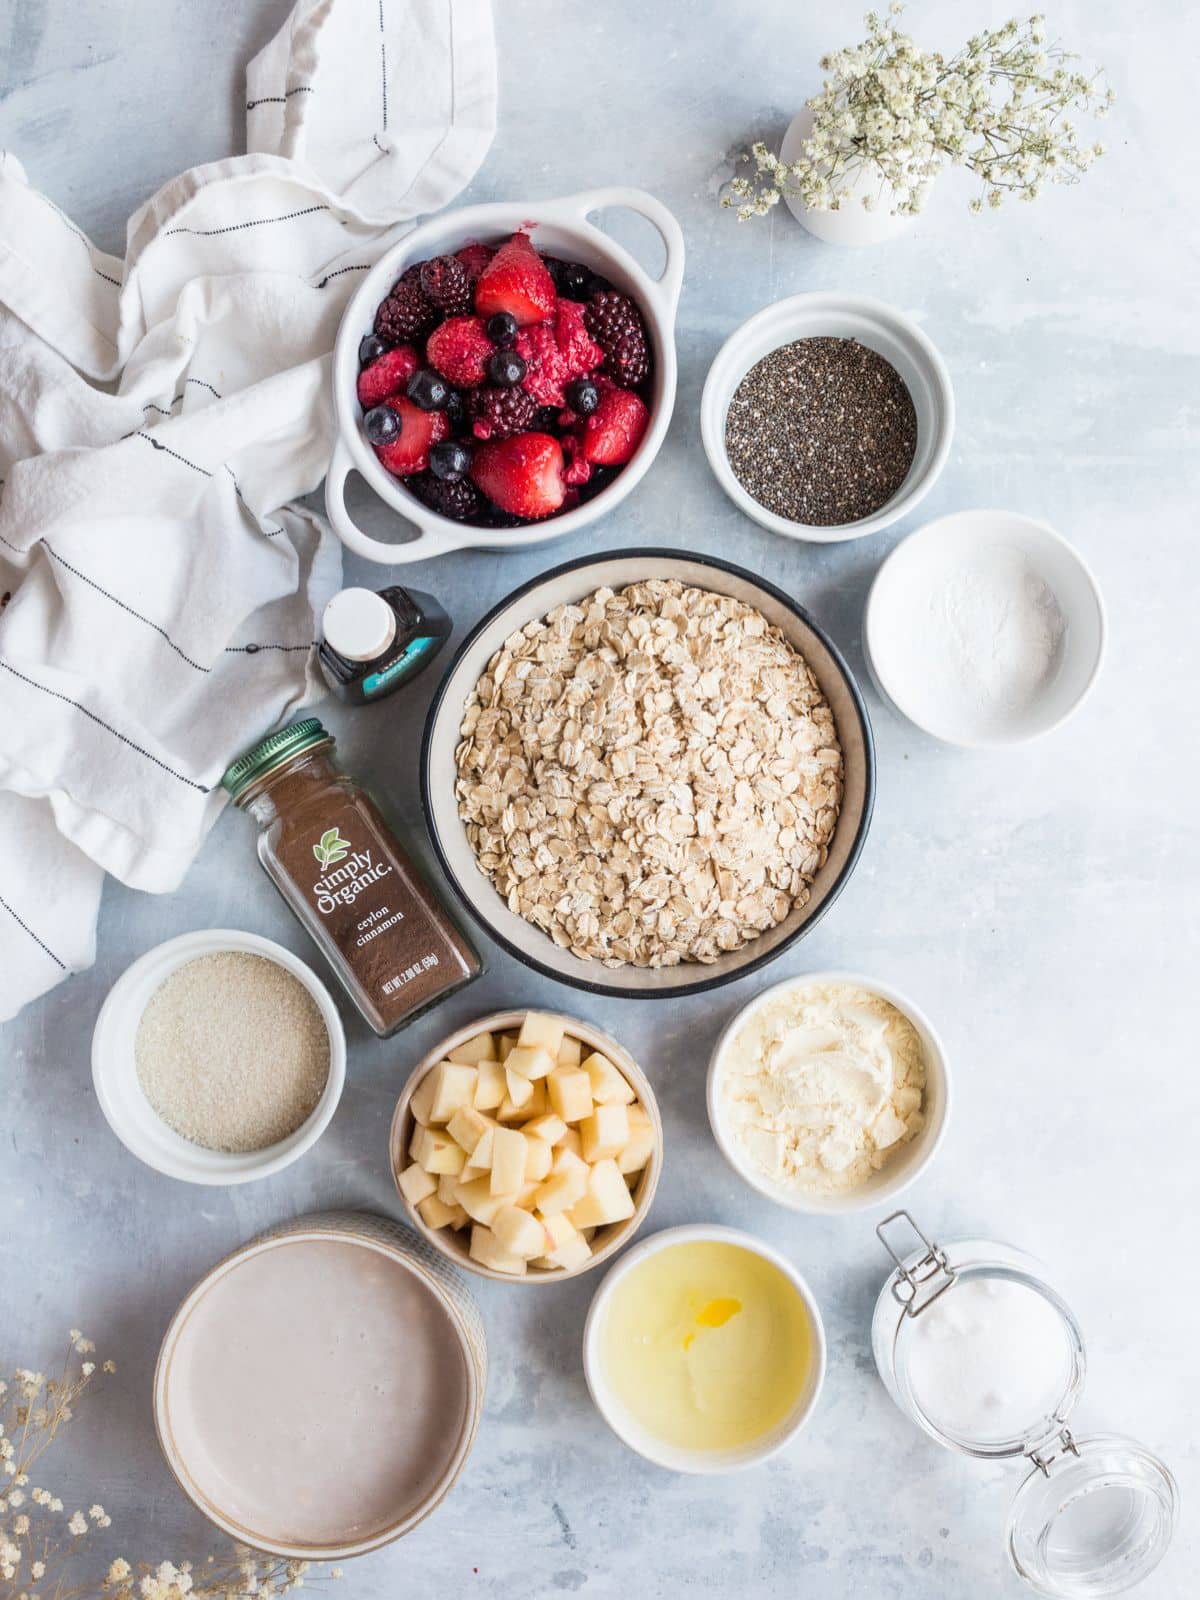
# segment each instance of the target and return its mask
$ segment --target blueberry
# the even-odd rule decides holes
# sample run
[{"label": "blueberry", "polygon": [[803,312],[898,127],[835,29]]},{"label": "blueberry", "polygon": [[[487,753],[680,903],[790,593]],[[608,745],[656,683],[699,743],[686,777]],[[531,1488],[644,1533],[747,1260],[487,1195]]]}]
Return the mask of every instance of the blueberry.
[{"label": "blueberry", "polygon": [[588,269],[578,263],[568,261],[559,273],[558,291],[563,297],[574,300],[585,300],[591,291],[590,286],[593,276]]},{"label": "blueberry", "polygon": [[360,368],[365,367],[373,362],[386,352],[391,347],[388,342],[376,334],[372,333],[364,337],[360,343],[358,350],[358,357]]},{"label": "blueberry", "polygon": [[422,368],[415,372],[409,380],[406,389],[407,397],[420,409],[428,411],[437,410],[446,406],[450,392],[449,386],[444,378],[431,368]]},{"label": "blueberry", "polygon": [[589,299],[597,293],[607,292],[612,289],[612,284],[600,274],[591,274],[588,279],[584,298]]},{"label": "blueberry", "polygon": [[387,404],[381,404],[367,411],[363,419],[363,430],[366,438],[372,445],[381,446],[391,443],[400,435],[402,428],[401,418],[397,411]]},{"label": "blueberry", "polygon": [[489,339],[500,349],[509,348],[514,344],[518,330],[515,318],[509,313],[501,311],[492,315],[485,324],[485,331]]},{"label": "blueberry", "polygon": [[535,431],[557,434],[559,425],[559,408],[552,406],[543,406],[536,411],[531,427]]},{"label": "blueberry", "polygon": [[500,387],[513,387],[521,382],[527,372],[527,364],[521,356],[513,351],[497,350],[490,357],[487,363],[487,373],[491,382]]},{"label": "blueberry", "polygon": [[599,389],[593,380],[582,378],[568,384],[564,391],[568,405],[579,416],[590,416],[598,407],[600,399]]},{"label": "blueberry", "polygon": [[430,450],[429,465],[430,471],[438,478],[449,481],[459,480],[466,475],[471,463],[471,452],[462,442],[451,439],[439,442]]}]

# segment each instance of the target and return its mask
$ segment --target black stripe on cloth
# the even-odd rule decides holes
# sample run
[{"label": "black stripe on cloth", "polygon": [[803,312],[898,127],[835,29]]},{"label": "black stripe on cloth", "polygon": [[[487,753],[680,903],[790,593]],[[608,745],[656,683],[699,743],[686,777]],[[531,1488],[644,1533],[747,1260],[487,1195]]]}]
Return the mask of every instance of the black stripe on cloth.
[{"label": "black stripe on cloth", "polygon": [[[246,510],[248,515],[258,524],[258,518],[246,502],[237,479],[228,463],[224,463],[225,469],[233,480],[236,497]],[[281,527],[268,527],[262,530],[269,539],[280,536],[286,531]]]},{"label": "black stripe on cloth", "polygon": [[159,758],[139,745],[82,704],[20,672],[6,661],[0,660],[0,667],[19,680],[49,696],[80,711],[84,716],[113,735],[117,740],[143,757],[177,780],[202,794],[210,793],[210,789],[173,769]]},{"label": "black stripe on cloth", "polygon": [[62,971],[66,972],[70,970],[65,962],[60,959],[28,925],[4,898],[0,895],[0,904],[9,914],[16,923]]},{"label": "black stripe on cloth", "polygon": [[314,93],[313,87],[306,85],[301,85],[288,90],[283,95],[267,96],[246,102],[246,110],[252,110],[264,104],[281,104],[293,96],[302,93]]},{"label": "black stripe on cloth", "polygon": [[136,437],[146,440],[155,450],[165,453],[196,471],[207,477],[211,478],[212,474],[209,470],[202,467],[167,446],[146,432],[136,429],[133,434],[124,437]]},{"label": "black stripe on cloth", "polygon": [[272,651],[288,653],[292,652],[309,651],[315,646],[316,640],[308,643],[296,644],[266,643],[252,643],[241,646],[231,647],[225,647],[225,653],[243,653],[252,655],[264,651]]},{"label": "black stripe on cloth", "polygon": [[53,560],[123,610],[156,632],[184,662],[199,672],[207,674],[212,670],[191,658],[170,636],[161,626],[142,614],[71,564],[43,539],[42,545]]},{"label": "black stripe on cloth", "polygon": [[199,237],[213,237],[263,225],[291,220],[318,212],[333,210],[328,204],[318,204],[276,217],[255,219],[211,230],[198,230],[187,227],[178,227],[165,230],[161,238],[179,234],[187,234]]},{"label": "black stripe on cloth", "polygon": [[313,286],[318,290],[323,289],[333,279],[346,273],[371,270],[368,264],[343,267],[325,275]]},{"label": "black stripe on cloth", "polygon": [[388,124],[387,78],[386,39],[384,20],[384,9],[383,0],[379,0],[379,14],[382,90],[382,131],[386,131]]},{"label": "black stripe on cloth", "polygon": [[121,280],[114,278],[97,267],[90,257],[94,247],[84,233],[51,201],[44,195],[37,195],[68,229],[76,236],[89,252],[89,262],[94,273],[105,281],[117,287],[122,287]]}]

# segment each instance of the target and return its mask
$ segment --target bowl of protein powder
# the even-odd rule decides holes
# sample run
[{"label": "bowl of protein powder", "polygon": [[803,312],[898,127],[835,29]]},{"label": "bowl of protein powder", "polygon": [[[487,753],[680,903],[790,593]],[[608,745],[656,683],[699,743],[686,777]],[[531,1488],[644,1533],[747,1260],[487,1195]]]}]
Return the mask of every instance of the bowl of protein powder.
[{"label": "bowl of protein powder", "polygon": [[708,1074],[707,1107],[713,1134],[728,1162],[749,1185],[780,1205],[796,1211],[826,1214],[855,1212],[893,1199],[916,1180],[935,1157],[947,1129],[950,1099],[946,1054],[932,1024],[913,1002],[888,985],[859,974],[837,971],[796,977],[767,989],[733,1016],[717,1041]]},{"label": "bowl of protein powder", "polygon": [[1106,611],[1095,579],[1078,551],[1047,525],[1012,512],[973,509],[926,524],[902,542],[880,568],[869,593],[864,622],[864,653],[878,690],[906,719],[944,743],[970,747],[997,747],[1025,741],[1055,728],[1080,706],[1099,674],[1106,644]]}]

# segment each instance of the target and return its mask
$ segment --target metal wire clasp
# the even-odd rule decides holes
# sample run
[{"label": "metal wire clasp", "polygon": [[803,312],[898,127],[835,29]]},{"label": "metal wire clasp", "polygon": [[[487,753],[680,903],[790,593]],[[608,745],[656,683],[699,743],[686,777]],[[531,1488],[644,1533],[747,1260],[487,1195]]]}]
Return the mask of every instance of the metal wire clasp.
[{"label": "metal wire clasp", "polygon": [[[916,1317],[956,1282],[956,1274],[949,1264],[945,1251],[930,1241],[907,1211],[902,1209],[883,1219],[876,1227],[877,1236],[895,1263],[897,1274],[891,1286],[891,1293],[907,1315]],[[892,1223],[904,1222],[924,1247],[925,1254],[912,1268],[904,1265],[906,1252],[898,1252],[884,1232]],[[939,1279],[936,1283],[922,1298],[922,1291]]]}]

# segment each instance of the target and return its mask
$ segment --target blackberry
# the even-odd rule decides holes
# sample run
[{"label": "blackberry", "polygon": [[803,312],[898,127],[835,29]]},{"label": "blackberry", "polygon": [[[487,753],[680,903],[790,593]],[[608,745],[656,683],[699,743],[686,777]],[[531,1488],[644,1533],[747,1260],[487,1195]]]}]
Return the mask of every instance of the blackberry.
[{"label": "blackberry", "polygon": [[593,465],[590,476],[585,484],[580,487],[579,491],[581,500],[587,501],[593,498],[611,484],[619,474],[620,468]]},{"label": "blackberry", "polygon": [[557,293],[564,298],[580,301],[586,300],[591,290],[592,273],[580,263],[555,258],[545,257],[545,263],[551,274]]},{"label": "blackberry", "polygon": [[602,291],[593,294],[585,311],[585,322],[588,332],[605,353],[604,368],[618,384],[634,389],[645,381],[649,373],[649,356],[645,328],[637,308],[629,298],[615,291]]},{"label": "blackberry", "polygon": [[419,276],[420,287],[430,302],[448,317],[469,314],[473,305],[472,280],[467,267],[453,256],[444,255],[435,257],[421,265]]},{"label": "blackberry", "polygon": [[557,435],[559,429],[560,408],[553,406],[543,406],[536,411],[532,425],[533,430]]},{"label": "blackberry", "polygon": [[440,319],[441,314],[421,288],[420,275],[422,263],[405,270],[377,311],[374,325],[376,334],[393,344],[410,341],[430,330]]},{"label": "blackberry", "polygon": [[475,437],[483,439],[503,439],[529,430],[537,408],[534,399],[522,387],[504,388],[492,386],[482,386],[471,391],[467,399],[468,412]]},{"label": "blackberry", "polygon": [[450,480],[438,478],[429,472],[422,472],[407,478],[406,484],[424,504],[436,513],[455,521],[485,526],[488,518],[488,504],[478,490],[468,479],[462,478]]}]

